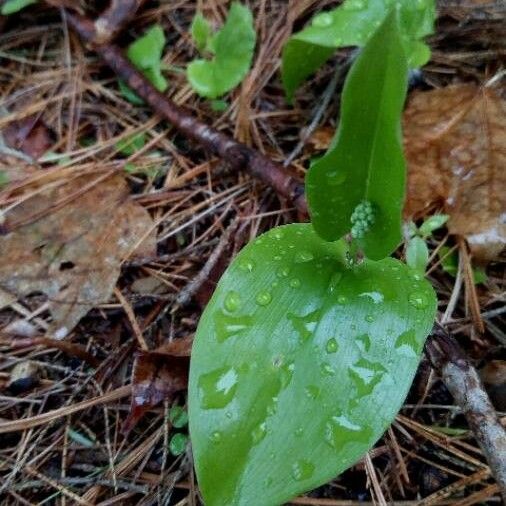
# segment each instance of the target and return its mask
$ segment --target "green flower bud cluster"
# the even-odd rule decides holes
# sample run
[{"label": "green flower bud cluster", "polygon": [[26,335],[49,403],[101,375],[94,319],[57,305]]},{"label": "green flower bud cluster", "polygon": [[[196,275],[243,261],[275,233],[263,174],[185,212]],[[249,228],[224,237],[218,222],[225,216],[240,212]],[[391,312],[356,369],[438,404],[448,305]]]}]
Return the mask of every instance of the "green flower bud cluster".
[{"label": "green flower bud cluster", "polygon": [[356,206],[354,211],[351,216],[351,233],[352,237],[356,239],[363,238],[364,236],[369,230],[371,226],[375,221],[374,210],[371,202],[364,200]]}]

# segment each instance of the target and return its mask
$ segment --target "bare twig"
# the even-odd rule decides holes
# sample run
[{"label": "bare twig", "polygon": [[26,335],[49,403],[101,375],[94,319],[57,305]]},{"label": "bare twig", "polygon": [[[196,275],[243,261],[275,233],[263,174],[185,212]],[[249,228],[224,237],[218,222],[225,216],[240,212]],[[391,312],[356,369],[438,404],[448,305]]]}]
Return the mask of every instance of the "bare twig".
[{"label": "bare twig", "polygon": [[95,31],[95,38],[94,42],[98,44],[103,44],[111,41],[134,16],[145,0],[111,0],[109,5],[94,23]]},{"label": "bare twig", "polygon": [[502,425],[492,404],[480,381],[479,375],[455,340],[442,328],[437,326],[427,344],[427,350],[429,357],[435,368],[439,371],[446,386],[454,398],[456,404],[460,406],[476,438],[486,457],[492,473],[501,489],[504,501],[506,501],[506,431]]},{"label": "bare twig", "polygon": [[68,24],[81,36],[84,41],[92,46],[95,51],[128,85],[131,89],[158,113],[165,118],[185,136],[199,144],[208,151],[217,155],[235,169],[246,169],[253,175],[262,180],[282,196],[292,201],[299,212],[304,215],[308,213],[303,184],[287,169],[256,150],[249,147],[193,117],[187,110],[175,104],[163,94],[158,91],[132,64],[125,56],[120,48],[113,44],[97,44],[95,24],[81,15],[66,11]]}]

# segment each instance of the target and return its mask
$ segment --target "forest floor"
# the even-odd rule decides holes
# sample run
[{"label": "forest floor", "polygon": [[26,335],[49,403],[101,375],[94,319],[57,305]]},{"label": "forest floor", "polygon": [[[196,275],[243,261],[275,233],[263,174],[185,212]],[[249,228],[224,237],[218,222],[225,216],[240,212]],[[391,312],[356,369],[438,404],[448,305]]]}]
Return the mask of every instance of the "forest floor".
[{"label": "forest floor", "polygon": [[[232,170],[185,138],[145,105],[136,106],[125,100],[115,76],[67,25],[61,10],[38,3],[0,21],[0,174],[4,179],[0,194],[0,255],[0,432],[0,503],[7,505],[50,504],[149,504],[192,505],[201,504],[189,445],[185,447],[187,427],[178,406],[187,409],[184,382],[184,368],[199,318],[221,273],[244,243],[275,226],[301,219],[291,203],[245,171]],[[227,107],[221,112],[191,90],[183,70],[196,53],[188,28],[197,9],[221,24],[229,4],[223,0],[148,1],[116,42],[124,47],[155,23],[162,25],[167,39],[163,53],[164,74],[168,80],[167,96],[197,117],[280,162],[290,161],[290,169],[302,179],[311,159],[325,152],[339,117],[339,101],[345,73],[335,73],[355,55],[353,48],[338,49],[334,57],[298,91],[293,107],[285,102],[278,68],[283,44],[291,33],[302,28],[315,13],[338,3],[326,0],[251,0],[258,36],[254,65],[246,80],[226,97]],[[399,505],[501,504],[499,488],[465,418],[427,358],[423,359],[408,397],[394,424],[370,452],[371,466],[365,460],[323,486],[289,504],[331,506],[370,504],[380,496]],[[442,228],[427,240],[431,254],[428,277],[438,294],[440,316],[480,372],[502,421],[506,423],[505,282],[504,260],[497,253],[469,251],[464,240]],[[496,85],[504,68],[506,12],[503,2],[440,1],[436,31],[429,39],[433,57],[421,72],[411,75],[408,101],[417,93],[459,85]],[[438,184],[449,186],[425,209],[416,211],[417,224],[436,212],[453,212],[454,179],[441,177]],[[494,198],[494,178],[505,166],[490,160],[496,147],[488,153],[488,168],[471,184],[481,189],[479,199]],[[177,340],[183,349],[173,371],[150,351]],[[475,201],[464,212],[466,222],[485,223],[489,217]],[[410,189],[435,176],[416,167],[410,164]],[[441,262],[441,248],[449,247],[448,258],[460,251],[452,267]],[[133,135],[142,140],[135,150],[124,146]],[[145,408],[157,394],[162,402]],[[136,412],[131,415],[132,383]],[[474,285],[472,269],[482,278]],[[405,257],[402,245],[395,256]]]}]

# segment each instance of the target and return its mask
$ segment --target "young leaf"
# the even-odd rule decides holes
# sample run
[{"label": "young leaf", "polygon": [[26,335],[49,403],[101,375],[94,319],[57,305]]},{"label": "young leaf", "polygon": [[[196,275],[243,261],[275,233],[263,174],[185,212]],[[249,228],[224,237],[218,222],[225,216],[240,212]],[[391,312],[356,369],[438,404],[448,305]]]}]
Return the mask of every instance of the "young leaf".
[{"label": "young leaf", "polygon": [[199,95],[209,98],[216,98],[223,95],[240,83],[247,73],[251,65],[256,39],[256,34],[254,30],[252,12],[246,7],[236,2],[232,4],[224,26],[212,38],[212,43],[208,41],[207,48],[214,52],[214,58],[210,60],[198,59],[190,63],[187,70],[187,76],[192,87]]},{"label": "young leaf", "polygon": [[[342,5],[330,11],[322,12],[314,17],[310,26],[292,36],[283,49],[282,62],[282,79],[287,97],[291,101],[294,92],[303,80],[316,71],[334,52],[336,48],[346,46],[364,46],[376,29],[386,17],[393,2],[388,0],[345,0]],[[435,13],[434,0],[402,0],[398,3],[400,18],[401,35],[411,68],[421,66],[430,59],[430,49],[419,39],[433,32]]]},{"label": "young leaf", "polygon": [[443,226],[449,219],[449,215],[445,214],[436,214],[426,219],[420,227],[419,232],[423,237],[427,237],[431,235],[433,231],[434,231]]},{"label": "young leaf", "polygon": [[310,224],[293,224],[274,229],[247,245],[227,269],[200,321],[193,346],[189,386],[189,410],[190,430],[199,485],[207,506],[221,506],[227,504],[267,506],[284,503],[294,496],[324,483],[355,463],[382,435],[401,406],[416,370],[426,335],[430,330],[436,310],[436,299],[431,286],[417,273],[391,257],[378,262],[368,260],[350,270],[345,267],[341,243],[329,243],[319,239]]},{"label": "young leaf", "polygon": [[408,241],[406,251],[406,262],[410,267],[423,273],[424,273],[428,262],[429,254],[427,246],[425,242],[422,238],[418,237],[413,237]]},{"label": "young leaf", "polygon": [[318,234],[326,240],[337,240],[352,228],[350,221],[357,206],[370,202],[374,214],[370,229],[361,240],[364,251],[371,259],[380,259],[391,253],[400,242],[401,234],[401,212],[404,198],[405,170],[400,127],[400,118],[406,92],[407,80],[407,66],[394,13],[388,16],[352,66],[345,82],[341,104],[341,119],[336,138],[325,155],[312,165],[306,177],[307,196],[312,222]]},{"label": "young leaf", "polygon": [[175,433],[172,437],[169,443],[169,449],[171,453],[175,456],[181,455],[186,449],[188,442],[188,435],[181,433]]},{"label": "young leaf", "polygon": [[191,34],[196,46],[199,51],[203,51],[206,47],[211,33],[211,28],[208,22],[205,18],[201,13],[197,13],[194,17],[191,26]]},{"label": "young leaf", "polygon": [[[161,62],[162,54],[165,43],[165,36],[161,25],[153,25],[144,35],[133,42],[129,47],[127,51],[127,55],[131,62],[141,71],[157,90],[162,92],[166,90],[168,85],[167,81],[161,71]],[[127,100],[137,105],[143,104],[142,100],[123,82],[120,80],[120,89]]]},{"label": "young leaf", "polygon": [[39,0],[8,0],[2,4],[0,11],[0,14],[5,16],[13,14],[32,4],[36,3]]}]

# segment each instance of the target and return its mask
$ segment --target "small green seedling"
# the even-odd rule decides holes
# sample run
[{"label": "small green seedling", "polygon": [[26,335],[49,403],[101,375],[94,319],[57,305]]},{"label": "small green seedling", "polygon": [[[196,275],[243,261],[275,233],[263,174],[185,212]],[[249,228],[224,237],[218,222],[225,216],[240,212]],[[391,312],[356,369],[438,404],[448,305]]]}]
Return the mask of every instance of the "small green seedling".
[{"label": "small green seedling", "polygon": [[169,442],[169,449],[172,455],[178,456],[184,453],[186,449],[189,439],[187,435],[182,433],[175,433],[171,438]]},{"label": "small green seedling", "polygon": [[424,65],[430,59],[430,49],[419,39],[433,32],[435,13],[434,0],[345,0],[341,5],[332,10],[320,13],[313,18],[310,25],[300,32],[293,35],[283,49],[282,62],[282,78],[287,97],[291,102],[295,90],[306,78],[312,74],[335,52],[336,48],[348,46],[365,46],[385,17],[394,3],[398,5],[400,18],[400,37],[408,58],[408,65],[413,68]]},{"label": "small green seedling", "polygon": [[197,14],[192,24],[191,32],[197,48],[201,51],[205,51],[213,55],[212,59],[197,59],[190,63],[187,70],[187,74],[190,85],[200,96],[213,99],[220,97],[238,85],[246,75],[250,68],[255,47],[256,33],[253,24],[253,16],[248,7],[235,2],[231,7],[224,25],[219,31],[213,34],[208,23],[201,14]]},{"label": "small green seedling", "polygon": [[408,236],[406,242],[406,250],[405,255],[407,264],[414,269],[418,270],[419,272],[424,273],[428,263],[429,257],[429,251],[426,241],[432,234],[432,232],[443,226],[450,217],[444,214],[436,214],[425,220],[419,228],[412,222],[408,223]]},{"label": "small green seedling", "polygon": [[19,11],[32,4],[37,3],[38,0],[8,0],[3,3],[0,9],[0,14],[5,16],[13,14]]},{"label": "small green seedling", "polygon": [[[168,83],[162,73],[162,59],[163,49],[165,45],[165,36],[161,25],[153,25],[144,35],[130,44],[127,51],[127,55],[130,60],[145,76],[153,85],[158,91],[163,92],[167,89]],[[135,105],[143,105],[143,100],[133,92],[124,81],[120,80],[119,83],[120,90],[125,98]]]},{"label": "small green seedling", "polygon": [[391,11],[372,35],[349,72],[342,97],[341,120],[336,139],[324,157],[313,164],[307,176],[306,187],[312,223],[278,226],[249,243],[227,268],[201,318],[192,350],[189,387],[189,418],[194,460],[200,487],[206,506],[275,506],[324,483],[356,463],[384,433],[402,405],[416,371],[425,340],[433,325],[437,297],[422,273],[388,256],[401,242],[401,214],[404,196],[405,164],[401,146],[400,119],[407,86],[408,67],[397,10]]}]

